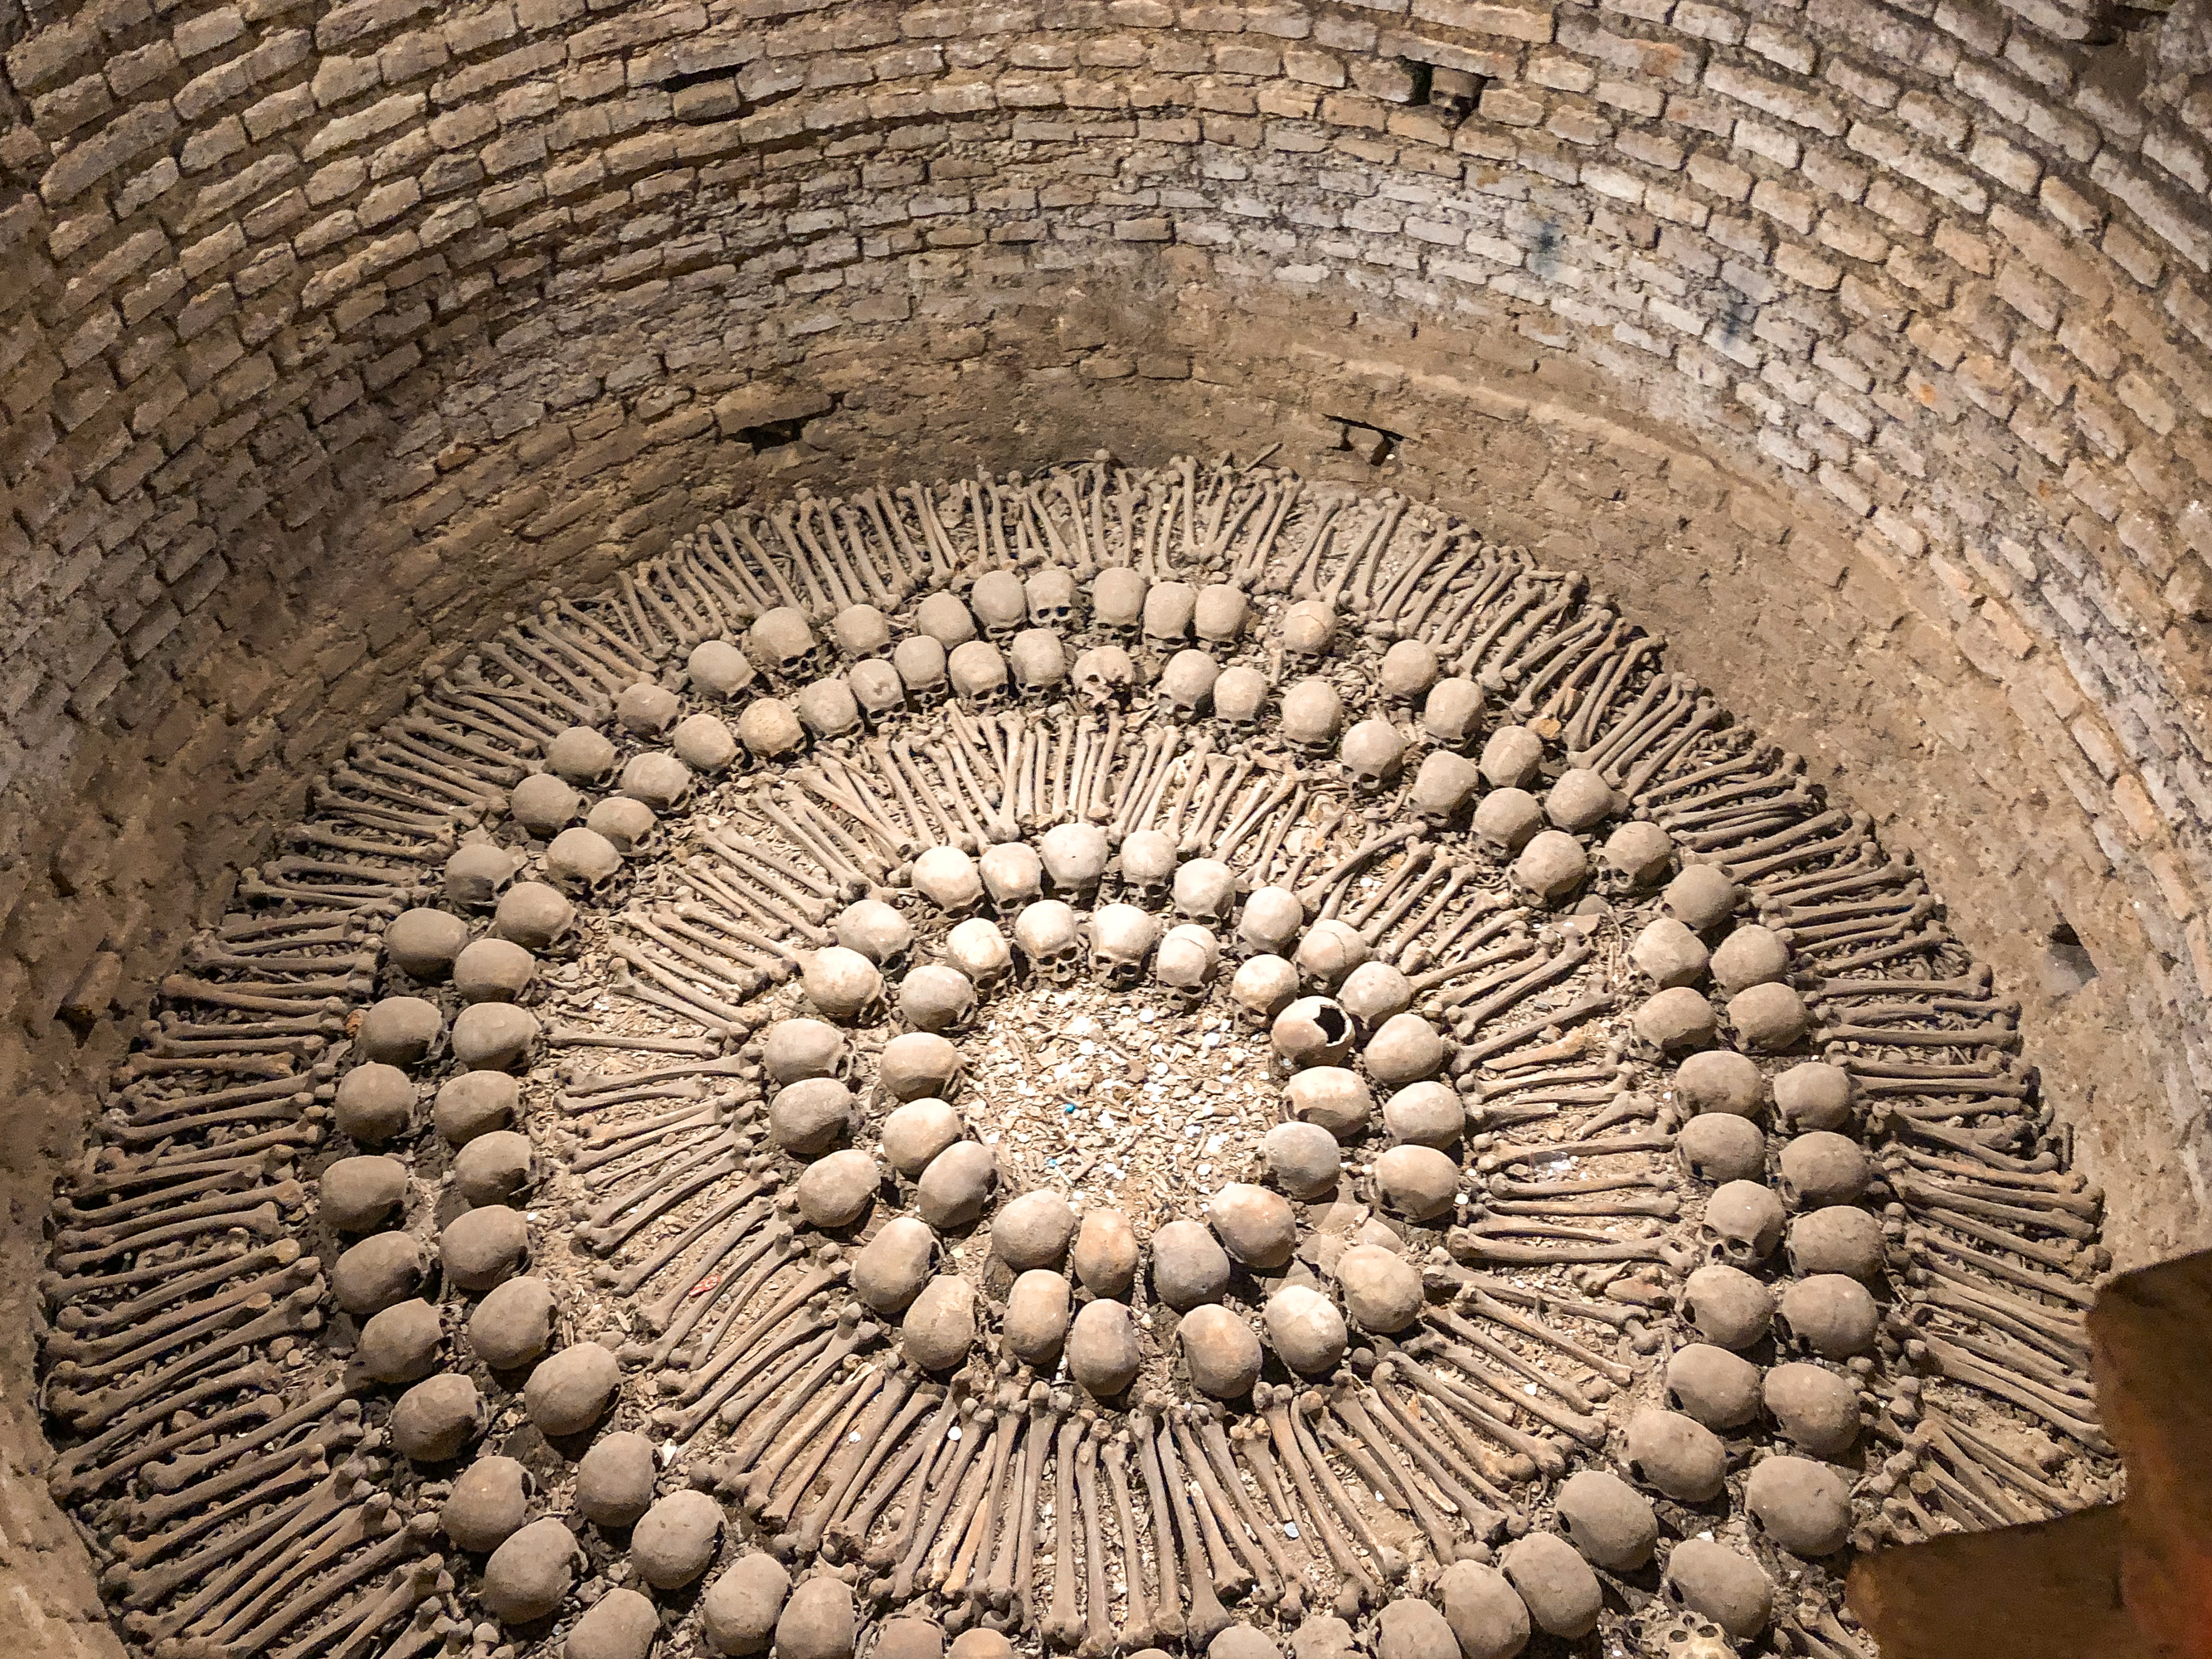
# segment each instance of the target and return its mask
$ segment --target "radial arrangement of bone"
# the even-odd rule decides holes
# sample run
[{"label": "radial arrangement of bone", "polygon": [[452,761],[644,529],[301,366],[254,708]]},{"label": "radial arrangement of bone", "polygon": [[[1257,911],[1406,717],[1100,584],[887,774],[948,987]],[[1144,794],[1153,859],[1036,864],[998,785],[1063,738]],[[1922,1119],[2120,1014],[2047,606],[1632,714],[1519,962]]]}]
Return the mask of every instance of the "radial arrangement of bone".
[{"label": "radial arrangement of bone", "polygon": [[2111,1495],[2117,1477],[2086,1378],[2101,1195],[2076,1173],[2008,1001],[1958,940],[1917,865],[1688,676],[1606,595],[1431,507],[1222,458],[1133,471],[1103,455],[1045,471],[776,501],[704,526],[589,598],[556,593],[427,674],[404,713],[354,746],[170,977],[56,1206],[41,1380],[58,1492],[81,1520],[125,1642],[156,1659],[383,1659],[511,1651],[642,1659],[655,1643],[804,1659],[1144,1650],[1503,1655],[1588,1639],[1616,1652],[1865,1654],[1840,1595],[1851,1553],[1881,1543],[2053,1517]]}]

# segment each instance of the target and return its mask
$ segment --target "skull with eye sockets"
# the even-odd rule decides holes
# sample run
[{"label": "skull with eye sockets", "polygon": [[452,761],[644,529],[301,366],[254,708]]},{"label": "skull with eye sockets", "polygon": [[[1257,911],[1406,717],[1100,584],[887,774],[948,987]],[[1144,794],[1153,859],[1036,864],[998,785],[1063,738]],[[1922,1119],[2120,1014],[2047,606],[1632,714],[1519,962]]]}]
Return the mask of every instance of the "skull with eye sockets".
[{"label": "skull with eye sockets", "polygon": [[1212,859],[1194,859],[1182,865],[1175,872],[1172,889],[1175,910],[1183,921],[1213,928],[1227,922],[1236,902],[1236,876],[1228,865]]},{"label": "skull with eye sockets", "polygon": [[989,570],[978,576],[969,597],[969,605],[981,626],[986,639],[1002,644],[1029,623],[1028,593],[1022,580],[1011,570]]},{"label": "skull with eye sockets", "polygon": [[818,644],[804,613],[791,606],[780,606],[761,614],[747,632],[744,653],[750,661],[764,667],[787,683],[797,683],[810,677]]},{"label": "skull with eye sockets", "polygon": [[1008,647],[1015,684],[1024,698],[1055,696],[1066,684],[1069,673],[1066,655],[1060,635],[1050,629],[1033,628],[1017,633]]},{"label": "skull with eye sockets", "polygon": [[1283,648],[1288,659],[1311,671],[1331,653],[1340,624],[1334,608],[1322,599],[1300,601],[1289,607],[1283,617],[1280,635]]},{"label": "skull with eye sockets", "polygon": [[1024,842],[1005,842],[987,848],[978,863],[981,878],[994,904],[1004,914],[1042,897],[1043,866],[1038,854]]},{"label": "skull with eye sockets", "polygon": [[1125,644],[1135,641],[1145,613],[1148,584],[1144,577],[1124,565],[1102,568],[1092,582],[1091,606],[1092,627],[1115,641]]},{"label": "skull with eye sockets", "polygon": [[1168,891],[1176,870],[1177,848],[1173,839],[1162,830],[1146,830],[1134,832],[1125,837],[1119,850],[1119,867],[1124,889],[1131,900],[1146,907],[1156,906]]},{"label": "skull with eye sockets", "polygon": [[1212,687],[1214,719],[1240,738],[1257,734],[1272,686],[1266,675],[1256,668],[1239,664],[1222,671]]},{"label": "skull with eye sockets", "polygon": [[1103,828],[1097,825],[1079,823],[1057,825],[1046,831],[1038,842],[1038,851],[1053,891],[1065,896],[1085,896],[1097,890],[1113,851]]},{"label": "skull with eye sockets", "polygon": [[919,634],[899,642],[893,651],[891,661],[906,693],[918,706],[929,707],[941,701],[948,690],[947,659],[945,646],[931,635]]},{"label": "skull with eye sockets", "polygon": [[839,652],[849,660],[857,661],[887,657],[892,649],[891,627],[888,618],[875,606],[858,604],[839,612],[831,621],[830,633]]},{"label": "skull with eye sockets", "polygon": [[1159,923],[1152,915],[1128,903],[1113,903],[1100,907],[1092,915],[1091,925],[1091,964],[1094,977],[1110,988],[1127,991],[1142,979],[1146,959],[1160,937]]},{"label": "skull with eye sockets", "polygon": [[1001,708],[1007,700],[1009,676],[1006,659],[996,646],[983,641],[970,641],[955,648],[948,659],[948,675],[955,695],[969,708],[981,713]]},{"label": "skull with eye sockets", "polygon": [[948,933],[942,952],[946,964],[964,975],[980,994],[988,994],[1006,981],[1012,974],[1013,963],[1011,945],[998,927],[987,919],[971,918],[957,923]]},{"label": "skull with eye sockets", "polygon": [[1024,907],[1014,920],[1014,939],[1037,976],[1054,983],[1066,983],[1080,971],[1084,951],[1075,911],[1061,900],[1039,900]]},{"label": "skull with eye sockets", "polygon": [[1158,696],[1169,711],[1179,719],[1190,719],[1204,713],[1211,701],[1213,688],[1222,672],[1220,666],[1210,654],[1195,647],[1178,651],[1166,664],[1158,687]]},{"label": "skull with eye sockets", "polygon": [[1060,567],[1048,567],[1033,573],[1027,581],[1025,591],[1030,627],[1065,632],[1073,624],[1077,595],[1074,574]]},{"label": "skull with eye sockets", "polygon": [[1323,757],[1335,747],[1343,727],[1345,709],[1342,697],[1328,681],[1316,678],[1301,680],[1284,696],[1279,723],[1285,741],[1310,756]]},{"label": "skull with eye sockets", "polygon": [[1395,781],[1401,769],[1406,744],[1397,729],[1387,720],[1369,718],[1355,724],[1345,733],[1339,749],[1340,763],[1355,787],[1364,793],[1378,793]]},{"label": "skull with eye sockets", "polygon": [[1117,645],[1089,647],[1076,658],[1072,674],[1077,694],[1093,708],[1103,709],[1125,702],[1136,683],[1136,666],[1127,651]]}]

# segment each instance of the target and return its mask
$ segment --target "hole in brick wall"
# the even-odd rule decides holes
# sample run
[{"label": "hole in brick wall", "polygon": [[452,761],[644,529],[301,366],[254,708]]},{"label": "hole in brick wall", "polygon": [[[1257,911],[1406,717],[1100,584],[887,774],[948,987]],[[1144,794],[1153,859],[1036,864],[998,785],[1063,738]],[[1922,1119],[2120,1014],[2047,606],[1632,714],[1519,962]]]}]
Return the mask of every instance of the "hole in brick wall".
[{"label": "hole in brick wall", "polygon": [[1410,82],[1408,101],[1417,105],[1428,103],[1431,98],[1431,90],[1435,68],[1430,64],[1418,59],[1401,58],[1399,61]]},{"label": "hole in brick wall", "polygon": [[1724,340],[1734,341],[1743,337],[1749,333],[1757,319],[1758,307],[1747,298],[1739,297],[1729,301],[1723,310],[1718,319],[1718,325]]},{"label": "hole in brick wall", "polygon": [[1395,454],[1402,440],[1401,434],[1340,417],[1332,417],[1343,421],[1342,446],[1370,465],[1379,465]]},{"label": "hole in brick wall", "polygon": [[2064,998],[2080,990],[2098,976],[2098,970],[2088,951],[2082,945],[2075,929],[2062,918],[2052,927],[2048,934],[2045,966],[2045,988],[2053,999]]},{"label": "hole in brick wall", "polygon": [[805,421],[802,416],[739,428],[736,435],[739,440],[749,444],[756,453],[770,448],[794,443],[799,440]]}]

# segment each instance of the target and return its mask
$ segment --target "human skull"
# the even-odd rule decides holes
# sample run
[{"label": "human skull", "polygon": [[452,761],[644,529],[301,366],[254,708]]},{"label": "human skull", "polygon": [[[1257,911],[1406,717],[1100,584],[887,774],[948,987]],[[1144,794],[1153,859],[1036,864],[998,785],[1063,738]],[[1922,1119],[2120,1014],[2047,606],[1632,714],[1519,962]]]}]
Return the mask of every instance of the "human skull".
[{"label": "human skull", "polygon": [[737,724],[737,735],[749,753],[759,760],[773,759],[800,749],[805,742],[805,730],[790,703],[778,697],[757,697],[750,702],[740,714]]},{"label": "human skull", "polygon": [[833,929],[838,945],[862,955],[883,969],[895,970],[911,948],[915,933],[911,923],[897,908],[879,899],[864,898],[849,904],[836,918]]},{"label": "human skull", "polygon": [[938,639],[927,634],[918,634],[901,641],[894,649],[891,660],[906,692],[925,707],[944,696],[947,684],[947,661],[945,647]]},{"label": "human skull", "polygon": [[1425,822],[1439,827],[1457,818],[1480,788],[1479,769],[1465,756],[1440,749],[1431,752],[1424,760],[1416,775],[1412,789],[1412,806]]},{"label": "human skull", "polygon": [[776,1020],[768,1027],[761,1043],[761,1062],[770,1081],[781,1086],[817,1076],[842,1080],[850,1074],[853,1055],[842,1033],[834,1025],[814,1018],[797,1017]]},{"label": "human skull", "polygon": [[1270,954],[1251,957],[1240,966],[1232,978],[1229,992],[1239,1021],[1251,1029],[1266,1028],[1297,999],[1299,987],[1297,969],[1283,957]]},{"label": "human skull", "polygon": [[1396,780],[1406,745],[1397,729],[1387,720],[1371,718],[1359,721],[1344,734],[1339,750],[1340,763],[1355,786],[1364,793],[1377,793]]},{"label": "human skull", "polygon": [[1161,940],[1154,958],[1154,975],[1160,986],[1193,998],[1203,993],[1214,976],[1219,962],[1219,943],[1212,931],[1194,924],[1183,924],[1170,929]]},{"label": "human skull", "polygon": [[1033,627],[1065,632],[1073,622],[1077,592],[1073,573],[1061,567],[1046,567],[1032,574],[1025,586],[1030,623]]},{"label": "human skull", "polygon": [[890,622],[879,609],[869,605],[855,605],[839,612],[830,623],[831,632],[840,652],[848,659],[856,661],[888,656],[892,646]]},{"label": "human skull", "polygon": [[1145,960],[1159,938],[1159,923],[1152,915],[1133,905],[1116,902],[1100,907],[1092,915],[1091,926],[1091,963],[1095,978],[1110,988],[1125,990],[1135,985],[1143,974]]},{"label": "human skull", "polygon": [[1284,697],[1281,710],[1281,730],[1286,741],[1306,753],[1322,756],[1334,747],[1343,726],[1345,710],[1342,697],[1328,681],[1311,677],[1295,684]]},{"label": "human skull", "polygon": [[1188,636],[1195,611],[1196,591],[1189,583],[1172,581],[1153,584],[1146,595],[1142,614],[1142,633],[1146,643],[1163,647]]},{"label": "human skull", "polygon": [[975,616],[956,594],[941,591],[927,595],[916,607],[914,622],[918,634],[935,640],[945,652],[976,637],[977,629]]},{"label": "human skull", "polygon": [[1036,974],[1051,982],[1064,983],[1079,970],[1083,951],[1074,910],[1062,900],[1040,900],[1024,907],[1014,921],[1014,939]]},{"label": "human skull", "polygon": [[1430,689],[1423,704],[1419,724],[1429,742],[1440,747],[1456,750],[1468,746],[1480,733],[1484,693],[1473,679],[1454,677],[1439,680]]},{"label": "human skull", "polygon": [[614,769],[618,755],[611,741],[592,726],[578,726],[563,730],[550,741],[543,753],[546,770],[573,785],[588,786],[605,778]]},{"label": "human skull", "polygon": [[745,655],[788,683],[805,678],[811,668],[817,643],[805,617],[794,607],[779,606],[760,615],[747,631]]},{"label": "human skull", "polygon": [[1132,899],[1146,905],[1155,905],[1166,892],[1176,871],[1177,848],[1175,841],[1163,830],[1147,830],[1132,833],[1124,838],[1119,852],[1119,867],[1123,884]]},{"label": "human skull", "polygon": [[1076,658],[1072,673],[1078,694],[1094,707],[1102,708],[1124,700],[1136,682],[1135,665],[1127,651],[1119,646],[1107,645],[1087,648]]},{"label": "human skull", "polygon": [[974,1015],[977,1002],[975,988],[966,975],[952,967],[935,964],[915,967],[906,975],[899,986],[898,1011],[902,1018],[911,1030],[940,1032],[962,1029]]},{"label": "human skull", "polygon": [[627,858],[651,857],[658,854],[661,842],[659,816],[645,802],[629,796],[611,796],[597,803],[586,817],[585,828],[604,837]]},{"label": "human skull", "polygon": [[854,664],[845,677],[864,721],[872,727],[903,708],[908,689],[892,663],[880,659],[871,659]]},{"label": "human skull", "polygon": [[720,639],[709,639],[694,647],[687,660],[687,670],[692,684],[726,699],[744,691],[755,678],[754,667],[734,642]]},{"label": "human skull", "polygon": [[1048,629],[1030,628],[1016,634],[1008,649],[1017,686],[1024,696],[1054,693],[1067,681],[1068,671],[1066,654],[1060,634]]},{"label": "human skull", "polygon": [[1221,672],[1220,665],[1206,652],[1194,647],[1177,651],[1166,664],[1158,685],[1160,695],[1179,716],[1191,716],[1204,713]]},{"label": "human skull", "polygon": [[872,1024],[882,1012],[884,979],[877,965],[866,956],[842,946],[832,945],[809,954],[802,962],[801,988],[821,1016],[842,1024]]},{"label": "human skull", "polygon": [[1234,644],[1243,630],[1249,612],[1249,603],[1243,591],[1229,583],[1213,583],[1199,590],[1193,617],[1193,629],[1199,639],[1212,644],[1225,646]]},{"label": "human skull", "polygon": [[1096,890],[1113,851],[1103,828],[1095,824],[1079,823],[1057,825],[1047,830],[1038,842],[1038,848],[1046,874],[1054,892],[1081,895]]},{"label": "human skull", "polygon": [[957,923],[948,934],[942,951],[946,963],[964,975],[981,994],[992,992],[1010,975],[1012,965],[1012,950],[1006,939],[994,923],[980,918],[972,918]]},{"label": "human skull", "polygon": [[1022,580],[1012,570],[989,570],[978,576],[969,594],[969,605],[981,625],[985,637],[994,641],[1005,641],[1028,623],[1027,593]]},{"label": "human skull", "polygon": [[681,706],[674,693],[654,680],[641,680],[624,688],[616,699],[614,712],[617,722],[634,735],[648,738],[660,736],[678,719]]},{"label": "human skull", "polygon": [[948,659],[948,674],[955,694],[973,708],[987,711],[1000,707],[1007,696],[1008,672],[1006,659],[995,645],[983,641],[971,641],[955,648]]},{"label": "human skull", "polygon": [[1284,652],[1294,660],[1311,666],[1330,654],[1337,634],[1338,620],[1334,608],[1324,600],[1316,599],[1297,602],[1285,611],[1280,629]]},{"label": "human skull", "polygon": [[622,853],[604,834],[580,825],[562,831],[549,845],[544,858],[547,880],[565,891],[598,894],[617,878],[624,866]]},{"label": "human skull", "polygon": [[860,704],[848,682],[842,676],[830,676],[808,684],[793,700],[793,706],[803,726],[817,738],[829,738],[843,736],[859,728],[862,723]]},{"label": "human skull", "polygon": [[1718,1187],[1708,1200],[1698,1233],[1711,1261],[1748,1271],[1767,1259],[1780,1243],[1786,1218],[1782,1200],[1771,1188],[1758,1182],[1738,1179]]},{"label": "human skull", "polygon": [[1438,681],[1442,667],[1436,649],[1425,641],[1408,639],[1394,643],[1384,654],[1379,669],[1379,681],[1383,696],[1393,702],[1410,704],[1426,696]]},{"label": "human skull", "polygon": [[492,906],[521,866],[517,854],[488,840],[464,842],[448,859],[444,868],[444,890],[448,901],[463,908],[482,908]]},{"label": "human skull", "polygon": [[1223,671],[1212,686],[1215,719],[1239,734],[1248,734],[1256,728],[1263,714],[1271,684],[1265,673],[1249,665],[1236,665]]},{"label": "human skull", "polygon": [[1183,864],[1175,873],[1172,891],[1176,910],[1185,921],[1211,927],[1226,922],[1236,901],[1236,877],[1227,864],[1211,859],[1195,859]]},{"label": "human skull", "polygon": [[1304,904],[1290,889],[1270,885],[1255,889],[1247,898],[1239,918],[1237,937],[1240,946],[1249,952],[1282,956],[1292,948],[1304,923]]},{"label": "human skull", "polygon": [[1091,607],[1092,625],[1113,639],[1125,642],[1135,637],[1145,611],[1148,584],[1136,571],[1124,565],[1100,569],[1092,584]]},{"label": "human skull", "polygon": [[994,903],[1003,912],[1036,900],[1042,896],[1042,863],[1036,852],[1024,842],[1006,842],[987,848],[979,862],[981,878]]},{"label": "human skull", "polygon": [[964,917],[981,902],[985,889],[975,861],[958,848],[940,844],[924,850],[915,860],[910,878],[913,887],[948,915]]}]

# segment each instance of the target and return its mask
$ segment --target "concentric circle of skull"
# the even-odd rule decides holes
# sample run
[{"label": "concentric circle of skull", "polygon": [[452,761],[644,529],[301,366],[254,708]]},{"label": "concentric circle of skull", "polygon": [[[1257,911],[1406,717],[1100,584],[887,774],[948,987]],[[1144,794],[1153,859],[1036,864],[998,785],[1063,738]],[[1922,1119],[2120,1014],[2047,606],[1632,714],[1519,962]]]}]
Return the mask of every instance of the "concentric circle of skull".
[{"label": "concentric circle of skull", "polygon": [[[811,493],[630,574],[652,628],[621,598],[535,610],[546,657],[483,649],[319,791],[312,837],[241,882],[239,908],[171,979],[57,1215],[43,1384],[56,1492],[101,1542],[125,1637],[149,1654],[641,1653],[652,1642],[837,1659],[954,1626],[974,1652],[1206,1642],[1233,1616],[1300,1654],[1589,1638],[1622,1653],[1853,1650],[1840,1580],[1854,1550],[2000,1519],[2043,1520],[2107,1493],[2113,1470],[2080,1371],[2098,1211],[2017,1055],[2016,1018],[1905,869],[1577,580],[1406,499],[1311,491],[1289,472],[1182,462],[1137,476],[1103,455],[982,490],[1002,540],[944,544],[953,496],[918,485],[857,507]],[[1132,545],[1112,500],[1163,526],[1228,526],[1221,544]],[[592,701],[542,663],[599,663]]]}]

